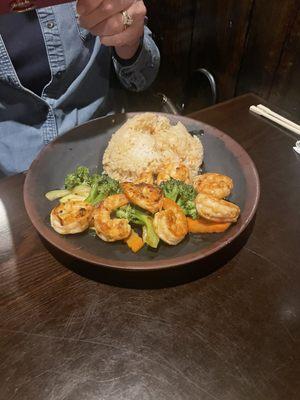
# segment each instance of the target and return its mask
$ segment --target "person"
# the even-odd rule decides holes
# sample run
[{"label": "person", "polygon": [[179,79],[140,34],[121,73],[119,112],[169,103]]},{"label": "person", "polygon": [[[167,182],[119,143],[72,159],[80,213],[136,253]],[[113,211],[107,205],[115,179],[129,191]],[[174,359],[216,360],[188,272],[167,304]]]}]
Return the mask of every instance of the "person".
[{"label": "person", "polygon": [[160,55],[150,31],[145,25],[146,8],[142,0],[80,0],[19,14],[12,13],[0,16],[0,170],[5,176],[26,170],[43,146],[61,134],[80,124],[93,118],[114,113],[116,106],[115,92],[111,81],[112,69],[125,89],[133,91],[141,91],[147,89],[153,82],[159,69]]}]

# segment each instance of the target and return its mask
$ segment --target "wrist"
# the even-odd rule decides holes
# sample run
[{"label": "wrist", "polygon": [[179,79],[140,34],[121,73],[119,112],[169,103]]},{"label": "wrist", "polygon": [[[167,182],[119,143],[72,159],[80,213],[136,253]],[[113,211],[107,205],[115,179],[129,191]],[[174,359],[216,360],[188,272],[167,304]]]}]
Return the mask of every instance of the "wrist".
[{"label": "wrist", "polygon": [[119,58],[125,60],[129,60],[135,56],[139,49],[140,47],[141,41],[140,38],[137,42],[131,45],[126,45],[118,47],[114,47],[114,49],[116,53]]}]

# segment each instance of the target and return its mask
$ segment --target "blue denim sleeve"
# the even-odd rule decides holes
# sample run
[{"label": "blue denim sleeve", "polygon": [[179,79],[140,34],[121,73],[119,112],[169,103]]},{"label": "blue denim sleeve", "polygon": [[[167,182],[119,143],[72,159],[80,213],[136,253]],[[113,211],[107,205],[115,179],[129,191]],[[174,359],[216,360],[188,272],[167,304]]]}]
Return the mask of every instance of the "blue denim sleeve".
[{"label": "blue denim sleeve", "polygon": [[152,37],[151,31],[145,26],[143,41],[141,49],[137,59],[131,65],[123,65],[113,56],[113,62],[117,76],[124,87],[129,90],[137,92],[145,90],[152,84],[156,77],[159,69],[160,61],[160,53]]}]

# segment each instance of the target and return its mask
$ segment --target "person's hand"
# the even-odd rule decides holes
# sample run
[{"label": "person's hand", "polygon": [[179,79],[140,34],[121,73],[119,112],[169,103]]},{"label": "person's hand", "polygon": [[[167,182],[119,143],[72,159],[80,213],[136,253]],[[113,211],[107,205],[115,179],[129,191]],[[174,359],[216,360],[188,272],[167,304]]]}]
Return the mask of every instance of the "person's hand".
[{"label": "person's hand", "polygon": [[[119,57],[126,59],[133,57],[137,50],[144,31],[144,20],[146,13],[146,8],[142,0],[77,0],[77,11],[79,15],[79,22],[82,27],[88,30],[95,36],[99,36],[102,44],[115,47],[115,50]],[[132,20],[132,24],[129,26],[124,25],[124,16],[121,12],[125,12]]]}]

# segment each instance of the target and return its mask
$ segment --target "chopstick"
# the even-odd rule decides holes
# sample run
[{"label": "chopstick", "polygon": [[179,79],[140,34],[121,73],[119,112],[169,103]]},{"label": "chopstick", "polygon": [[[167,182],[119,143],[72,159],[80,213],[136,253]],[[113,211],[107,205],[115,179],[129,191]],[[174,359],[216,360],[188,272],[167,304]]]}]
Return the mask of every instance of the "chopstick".
[{"label": "chopstick", "polygon": [[295,133],[300,135],[300,125],[297,124],[289,120],[274,112],[268,108],[260,104],[257,107],[253,105],[250,107],[250,111],[251,111],[270,120],[287,129]]}]

